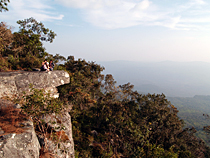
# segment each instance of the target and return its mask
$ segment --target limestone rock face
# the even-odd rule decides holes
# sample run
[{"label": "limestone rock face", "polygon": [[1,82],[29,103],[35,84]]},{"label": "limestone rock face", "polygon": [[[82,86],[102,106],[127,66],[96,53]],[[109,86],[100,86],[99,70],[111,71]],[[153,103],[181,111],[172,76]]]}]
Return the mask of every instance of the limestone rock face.
[{"label": "limestone rock face", "polygon": [[57,143],[53,143],[51,140],[47,140],[47,145],[48,150],[54,154],[56,158],[74,158],[74,143],[72,135],[72,130],[71,117],[68,112],[62,112],[59,114],[55,115],[55,114],[43,116],[41,119],[45,120],[49,127],[54,129],[57,136]]},{"label": "limestone rock face", "polygon": [[[48,148],[49,152],[53,153],[55,158],[74,158],[74,144],[72,136],[72,130],[71,117],[67,111],[64,111],[57,115],[52,114],[44,116],[40,119],[44,119],[48,126],[52,128],[57,136],[57,144],[51,140],[43,141],[43,138],[36,134],[33,126],[33,122],[31,120],[27,120],[21,123],[25,131],[20,133],[10,132],[5,132],[0,126],[0,158],[39,158],[39,154],[40,148],[44,146]],[[15,72],[0,72],[0,108],[8,106],[5,104],[13,104],[6,100],[1,99],[2,97],[6,96],[10,97],[21,96],[24,90],[26,94],[30,94],[29,89],[29,84],[32,84],[34,88],[39,89],[43,89],[51,92],[52,96],[57,97],[60,95],[57,92],[57,87],[61,85],[66,84],[70,82],[70,78],[68,73],[64,71],[39,72],[37,71],[29,72],[21,71]],[[17,105],[11,105],[15,108],[21,108]]]},{"label": "limestone rock face", "polygon": [[31,72],[23,71],[17,71],[15,72],[0,72],[0,98],[5,96],[12,97],[16,95],[18,96],[22,94],[24,90],[27,94],[29,91],[29,85],[32,84],[34,88],[39,89],[43,89],[51,92],[52,96],[57,97],[59,96],[57,92],[57,87],[61,85],[66,84],[70,82],[70,78],[68,73],[64,71],[52,71],[48,72],[36,71]]},{"label": "limestone rock face", "polygon": [[[38,140],[34,129],[33,122],[30,120],[26,120],[22,122],[21,123],[23,131],[24,132],[14,133],[9,133],[0,127],[0,158],[39,158],[39,155],[40,145]],[[0,109],[1,107],[5,107],[8,105],[12,105],[9,102],[0,100]],[[14,104],[13,107],[16,107]]]},{"label": "limestone rock face", "polygon": [[11,133],[6,135],[3,135],[0,139],[0,158],[39,158],[39,152],[40,146],[33,127],[33,123],[32,122],[28,122],[27,128],[29,129],[25,132],[20,134]]}]

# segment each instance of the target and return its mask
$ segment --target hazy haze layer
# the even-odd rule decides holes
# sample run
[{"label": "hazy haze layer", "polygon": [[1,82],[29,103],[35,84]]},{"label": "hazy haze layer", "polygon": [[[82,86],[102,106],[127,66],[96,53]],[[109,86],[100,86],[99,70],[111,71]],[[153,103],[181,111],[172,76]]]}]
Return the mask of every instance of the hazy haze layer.
[{"label": "hazy haze layer", "polygon": [[204,62],[173,62],[169,61],[161,62],[141,62],[119,61],[115,61],[111,62],[98,62],[105,67],[104,74],[112,74],[117,82],[117,84],[124,84],[129,82],[135,86],[134,88],[140,92],[145,93],[163,93],[167,96],[192,97],[195,95],[210,95],[210,63]]}]

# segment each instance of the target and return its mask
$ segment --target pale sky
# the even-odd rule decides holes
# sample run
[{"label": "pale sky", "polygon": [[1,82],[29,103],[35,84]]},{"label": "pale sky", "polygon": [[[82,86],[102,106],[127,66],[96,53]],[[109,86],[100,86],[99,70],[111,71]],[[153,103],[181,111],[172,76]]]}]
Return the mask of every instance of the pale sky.
[{"label": "pale sky", "polygon": [[210,62],[210,0],[12,0],[9,4],[9,12],[0,13],[0,19],[8,24],[14,26],[14,31],[18,30],[17,20],[21,20],[33,17],[37,20],[43,22],[45,26],[54,31],[58,35],[52,44],[45,43],[46,51],[52,54],[60,54],[66,57],[70,55],[90,61],[109,61],[118,60],[141,61],[163,61],[167,60],[174,61],[201,61]]}]

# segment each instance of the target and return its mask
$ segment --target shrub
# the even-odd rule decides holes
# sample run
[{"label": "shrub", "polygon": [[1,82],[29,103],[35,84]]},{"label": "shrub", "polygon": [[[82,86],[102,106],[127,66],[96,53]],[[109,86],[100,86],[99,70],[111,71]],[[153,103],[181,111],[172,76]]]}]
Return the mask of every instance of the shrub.
[{"label": "shrub", "polygon": [[[36,133],[37,133],[42,140],[44,140],[44,144],[45,150],[46,152],[48,150],[46,144],[47,144],[46,140],[48,139],[52,140],[55,144],[57,144],[62,141],[66,141],[66,137],[65,132],[61,131],[60,133],[55,131],[56,130],[43,120],[41,119],[43,116],[55,114],[59,114],[65,109],[64,105],[58,98],[54,98],[50,97],[50,93],[43,90],[39,90],[32,87],[31,87],[30,91],[31,95],[24,95],[21,100],[18,101],[22,104],[22,108],[26,115],[31,117],[34,123]],[[56,129],[62,130],[63,128],[62,126],[58,124],[58,128],[56,125]]]}]

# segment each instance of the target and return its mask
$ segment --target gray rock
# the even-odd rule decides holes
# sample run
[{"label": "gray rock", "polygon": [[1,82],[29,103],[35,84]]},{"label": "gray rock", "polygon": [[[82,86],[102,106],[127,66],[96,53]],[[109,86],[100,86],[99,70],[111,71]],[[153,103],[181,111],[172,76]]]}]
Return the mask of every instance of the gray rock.
[{"label": "gray rock", "polygon": [[[22,127],[20,128],[24,129],[22,133],[8,133],[1,128],[0,129],[0,158],[39,158],[39,155],[40,145],[38,140],[34,129],[33,122],[30,120],[26,120],[22,122],[21,121]],[[7,105],[11,106],[11,103],[6,101],[2,101],[1,99],[1,108],[7,106]],[[4,102],[5,104],[4,106],[3,105]],[[5,103],[9,103],[10,104],[7,104]],[[16,105],[12,106],[15,107],[15,106]]]},{"label": "gray rock", "polygon": [[44,116],[40,119],[46,120],[45,121],[48,125],[50,128],[54,129],[55,133],[61,134],[58,136],[57,143],[52,142],[51,140],[47,140],[47,145],[46,145],[49,151],[53,153],[57,158],[74,158],[74,143],[72,135],[72,130],[71,117],[68,112],[61,112],[60,114],[56,115],[55,114]]},{"label": "gray rock", "polygon": [[[70,109],[65,109],[67,110],[58,115],[52,114],[39,119],[44,119],[48,125],[58,133],[61,132],[65,139],[61,138],[58,138],[58,143],[48,140],[45,142],[41,135],[40,135],[38,140],[34,130],[32,121],[28,120],[22,123],[24,128],[26,128],[25,132],[19,134],[13,133],[7,133],[0,128],[0,158],[38,158],[39,154],[40,144],[48,148],[49,152],[54,153],[55,157],[64,158],[74,158],[74,144],[72,135],[72,131],[71,118],[68,112],[66,112]],[[24,91],[25,91],[27,95],[30,94],[29,88],[29,84],[32,84],[34,88],[39,89],[43,89],[50,92],[52,97],[59,97],[56,87],[70,82],[70,78],[68,73],[64,71],[53,71],[49,72],[35,71],[31,72],[21,71],[15,72],[0,72],[0,98],[5,97],[12,97],[21,96]],[[20,108],[20,105],[14,104],[8,100],[0,99],[0,108],[5,107],[6,104],[11,105],[15,108]],[[57,127],[63,127],[61,128]]]},{"label": "gray rock", "polygon": [[39,158],[39,154],[40,146],[33,127],[33,123],[32,125],[26,127],[29,128],[26,132],[19,134],[12,133],[5,135],[1,136],[0,141],[0,158]]},{"label": "gray rock", "polygon": [[41,71],[40,68],[32,68],[33,71]]},{"label": "gray rock", "polygon": [[23,71],[16,71],[14,72],[0,72],[0,98],[7,96],[8,97],[14,97],[22,95],[23,92],[26,92],[26,94],[29,94],[29,85],[32,84],[34,88],[39,89],[43,89],[46,91],[50,91],[51,95],[54,97],[58,97],[59,95],[57,92],[57,87],[61,85],[66,84],[70,82],[70,78],[68,73],[64,71],[52,71],[48,72],[36,71],[31,72]]}]

